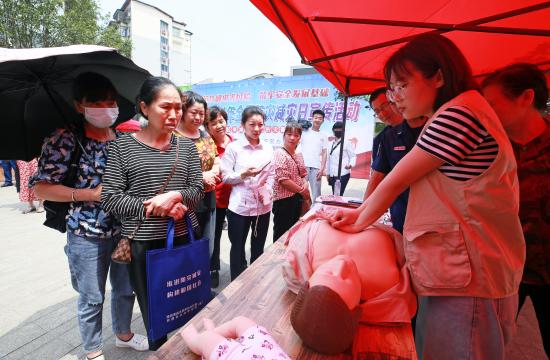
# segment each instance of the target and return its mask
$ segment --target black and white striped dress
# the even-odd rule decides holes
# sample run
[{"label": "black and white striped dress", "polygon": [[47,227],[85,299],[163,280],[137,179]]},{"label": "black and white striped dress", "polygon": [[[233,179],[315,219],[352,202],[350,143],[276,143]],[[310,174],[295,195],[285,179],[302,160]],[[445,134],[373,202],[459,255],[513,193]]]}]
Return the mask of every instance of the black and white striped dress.
[{"label": "black and white striped dress", "polygon": [[472,179],[481,174],[488,169],[498,154],[498,144],[474,115],[471,111],[464,107],[458,106],[453,106],[440,113],[428,126],[417,142],[417,146],[445,162],[439,169],[445,175],[455,180],[464,181]]},{"label": "black and white striped dress", "polygon": [[[109,149],[107,164],[103,181],[103,187],[101,196],[103,208],[118,217],[122,223],[122,236],[129,236],[135,229],[139,221],[145,218],[145,209],[143,202],[155,196],[169,175],[175,160],[176,152],[176,136],[171,137],[172,148],[165,152],[149,146],[136,139],[132,133],[121,137],[114,142]],[[188,208],[194,227],[199,226],[196,217],[192,210],[203,196],[203,186],[201,164],[194,144],[191,140],[180,138],[179,145],[179,158],[176,171],[165,191],[179,191],[183,196],[183,202]],[[143,222],[134,239],[139,241],[166,239],[168,217],[151,217]],[[183,219],[176,223],[175,237],[187,234],[187,227]]]}]

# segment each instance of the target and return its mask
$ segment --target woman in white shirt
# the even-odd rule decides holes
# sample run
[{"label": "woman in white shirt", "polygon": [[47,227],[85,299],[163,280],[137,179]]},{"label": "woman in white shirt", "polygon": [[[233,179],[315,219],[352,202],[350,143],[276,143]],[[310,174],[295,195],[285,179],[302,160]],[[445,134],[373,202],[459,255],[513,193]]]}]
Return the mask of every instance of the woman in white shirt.
[{"label": "woman in white shirt", "polygon": [[[356,157],[355,150],[352,143],[343,139],[343,122],[335,122],[332,128],[335,139],[329,142],[327,149],[327,161],[326,168],[327,180],[332,189],[333,195],[343,195],[348,182],[350,178],[350,173],[351,169],[356,163]],[[335,184],[338,177],[338,170],[341,141],[344,141],[342,161],[342,167],[340,179],[340,194],[335,194]]]},{"label": "woman in white shirt", "polygon": [[228,226],[228,233],[231,244],[230,255],[230,271],[232,280],[245,270],[247,266],[245,251],[245,246],[250,228],[252,228],[250,264],[262,254],[268,230],[273,201],[273,188],[275,172],[273,162],[273,149],[269,143],[259,141],[265,121],[265,113],[258,106],[250,106],[244,109],[241,120],[241,124],[244,129],[244,137],[227,145],[225,152],[221,160],[222,182],[233,185],[229,201],[227,214]]}]

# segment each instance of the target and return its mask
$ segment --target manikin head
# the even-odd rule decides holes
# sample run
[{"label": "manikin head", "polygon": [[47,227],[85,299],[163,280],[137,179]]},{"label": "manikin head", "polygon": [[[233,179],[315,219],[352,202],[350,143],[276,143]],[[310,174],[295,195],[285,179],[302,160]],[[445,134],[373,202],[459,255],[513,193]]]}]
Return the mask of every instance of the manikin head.
[{"label": "manikin head", "polygon": [[357,268],[353,260],[346,255],[338,255],[318,268],[300,291],[294,304],[291,315],[291,322],[294,329],[307,346],[320,353],[331,354],[341,353],[351,346],[358,324],[361,312],[359,306],[361,291],[361,283]]}]

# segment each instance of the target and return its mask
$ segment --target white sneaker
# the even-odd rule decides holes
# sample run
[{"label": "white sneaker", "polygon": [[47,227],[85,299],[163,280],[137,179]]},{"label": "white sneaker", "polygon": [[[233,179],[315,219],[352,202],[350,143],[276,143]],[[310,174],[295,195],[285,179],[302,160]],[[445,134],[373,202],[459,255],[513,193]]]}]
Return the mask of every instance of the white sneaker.
[{"label": "white sneaker", "polygon": [[131,339],[127,341],[123,341],[116,337],[115,344],[117,347],[124,348],[131,348],[137,351],[147,351],[149,348],[148,340],[145,336],[134,333],[134,334]]},{"label": "white sneaker", "polygon": [[85,359],[88,360],[105,360],[104,354],[101,354],[93,358],[90,358],[86,356]]}]

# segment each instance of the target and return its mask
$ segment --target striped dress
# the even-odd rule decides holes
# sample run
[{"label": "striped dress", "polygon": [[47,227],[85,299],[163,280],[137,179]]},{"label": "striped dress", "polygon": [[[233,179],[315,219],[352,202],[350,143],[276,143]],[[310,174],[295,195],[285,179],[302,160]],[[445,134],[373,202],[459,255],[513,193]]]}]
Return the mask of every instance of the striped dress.
[{"label": "striped dress", "polygon": [[440,113],[428,126],[417,142],[416,146],[446,162],[438,170],[450,178],[460,181],[466,181],[474,178],[488,169],[498,154],[498,144],[479,121],[475,117],[471,111],[464,107],[458,106],[453,106]]},{"label": "striped dress", "polygon": [[[176,155],[176,138],[173,134],[171,141],[173,147],[168,151],[163,151],[149,146],[136,139],[133,135],[129,134],[121,137],[114,142],[109,149],[107,165],[103,181],[103,187],[101,196],[103,208],[118,217],[122,223],[122,236],[129,236],[135,229],[139,221],[145,219],[145,208],[142,202],[154,197],[170,174]],[[188,208],[194,227],[199,226],[192,210],[203,196],[203,186],[201,164],[194,143],[190,140],[180,137],[179,144],[179,158],[176,171],[165,191],[180,191],[183,197],[183,202]],[[168,217],[151,217],[143,222],[133,240],[140,241],[166,239]],[[181,236],[187,234],[187,227],[183,219],[177,222],[175,236]]]}]

